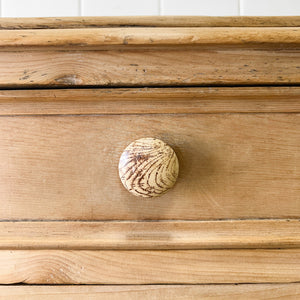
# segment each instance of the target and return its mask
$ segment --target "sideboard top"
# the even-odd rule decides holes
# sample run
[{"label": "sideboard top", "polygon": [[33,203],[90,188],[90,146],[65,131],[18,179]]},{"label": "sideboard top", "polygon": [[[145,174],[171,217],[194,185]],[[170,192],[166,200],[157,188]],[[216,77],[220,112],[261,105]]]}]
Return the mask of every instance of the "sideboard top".
[{"label": "sideboard top", "polygon": [[256,16],[215,17],[207,16],[144,16],[118,17],[112,16],[110,17],[61,17],[39,18],[0,18],[0,30],[19,29],[56,29],[79,28],[121,27],[296,27],[300,26],[300,16],[270,16],[266,17]]},{"label": "sideboard top", "polygon": [[300,65],[300,16],[298,17],[85,17],[63,18],[0,18],[0,88],[11,88],[104,87],[173,87],[225,86],[300,85],[299,71]]}]

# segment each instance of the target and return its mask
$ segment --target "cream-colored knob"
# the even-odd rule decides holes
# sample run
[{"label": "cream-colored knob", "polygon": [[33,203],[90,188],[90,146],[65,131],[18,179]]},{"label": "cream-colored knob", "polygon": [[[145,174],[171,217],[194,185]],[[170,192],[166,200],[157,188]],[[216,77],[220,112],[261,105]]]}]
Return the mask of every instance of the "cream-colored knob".
[{"label": "cream-colored knob", "polygon": [[179,170],[179,165],[177,157],[173,149],[163,141],[153,138],[142,138],[131,143],[124,151],[121,156],[119,163],[119,176],[125,188],[134,195],[144,197],[154,197],[159,196],[164,193],[174,185],[178,176]]}]

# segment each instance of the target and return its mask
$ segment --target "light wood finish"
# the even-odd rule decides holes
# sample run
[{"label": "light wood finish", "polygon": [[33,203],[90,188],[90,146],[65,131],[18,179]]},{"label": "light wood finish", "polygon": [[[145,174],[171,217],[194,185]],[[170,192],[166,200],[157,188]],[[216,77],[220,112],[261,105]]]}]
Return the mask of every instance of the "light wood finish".
[{"label": "light wood finish", "polygon": [[[53,298],[160,299],[238,298],[242,299],[299,298],[300,266],[300,89],[300,17],[224,17],[220,18],[210,17],[82,17],[78,18],[0,19],[0,273],[0,284],[18,284],[11,289],[0,285],[0,299],[49,299]],[[180,165],[180,173],[176,187],[158,199],[136,198],[124,189],[118,175],[118,165],[121,153],[129,143],[143,137],[151,137],[165,141],[176,151]],[[57,286],[61,285],[89,284],[89,286]],[[76,87],[70,90],[53,89]],[[134,158],[141,159],[140,153]]]},{"label": "light wood finish", "polygon": [[0,300],[58,300],[65,299],[80,300],[84,299],[93,300],[138,300],[136,299],[151,300],[155,299],[164,300],[180,300],[187,299],[191,300],[208,299],[235,300],[254,300],[283,299],[288,300],[299,299],[300,295],[300,283],[291,283],[289,284],[244,284],[240,285],[236,284],[210,285],[135,285],[109,286],[36,286],[0,286]]},{"label": "light wood finish", "polygon": [[138,27],[114,27],[112,28],[91,28],[0,30],[0,88],[12,88],[46,86],[119,86],[182,86],[191,85],[195,86],[204,85],[239,85],[300,84],[299,72],[300,60],[299,52],[300,42],[300,29],[296,27]]},{"label": "light wood finish", "polygon": [[0,222],[0,249],[75,249],[79,250],[122,249],[132,250],[143,249],[207,249],[242,248],[300,248],[300,222],[296,220],[229,220],[225,221],[194,221],[126,222],[74,222],[70,221],[64,222]]},{"label": "light wood finish", "polygon": [[192,47],[169,49],[163,47],[147,49],[98,51],[40,51],[0,52],[0,87],[18,88],[22,87],[26,88],[45,87],[49,86],[53,87],[108,86],[120,87],[129,86],[166,86],[207,85],[277,85],[300,84],[300,56],[298,51],[285,49],[279,51],[258,49],[226,49],[222,47],[215,49],[201,49],[197,47]]},{"label": "light wood finish", "polygon": [[0,29],[44,29],[67,28],[83,28],[106,27],[119,27],[123,26],[144,27],[246,27],[296,27],[300,26],[300,16],[285,16],[259,17],[253,16],[233,17],[179,16],[165,16],[161,17],[157,16],[133,16],[119,17],[111,16],[109,17],[67,17],[61,18],[57,17],[43,18],[0,18]]},{"label": "light wood finish", "polygon": [[193,250],[120,251],[93,251],[83,250],[79,251],[53,250],[0,250],[0,283],[5,284],[19,283],[36,284],[152,284],[187,283],[191,284],[206,283],[285,283],[296,282],[300,280],[300,249],[287,249],[283,250]]},{"label": "light wood finish", "polygon": [[145,46],[149,47],[156,46],[176,45],[177,47],[181,45],[194,45],[211,46],[215,45],[246,46],[254,45],[257,47],[265,45],[277,46],[281,48],[285,46],[300,46],[300,28],[296,27],[236,27],[232,28],[224,27],[185,27],[147,28],[137,27],[133,28],[127,27],[122,28],[105,28],[49,29],[21,30],[0,30],[0,49],[25,50],[26,48],[45,47],[78,48],[76,49],[91,47],[101,48],[104,46]]},{"label": "light wood finish", "polygon": [[[0,117],[0,220],[33,220],[139,220],[184,219],[188,220],[238,218],[299,218],[300,214],[299,181],[300,177],[299,138],[300,114],[241,114],[135,115],[70,116]],[[142,201],[125,190],[118,176],[118,166],[120,155],[129,142],[145,136],[151,136],[163,140],[173,148],[179,160],[180,172],[175,188],[162,196],[160,201],[154,201],[146,198]]]},{"label": "light wood finish", "polygon": [[187,88],[183,87],[181,88],[146,88],[114,89],[76,89],[22,90],[0,90],[0,115],[26,115],[45,114],[49,115],[56,114],[135,114],[170,113],[230,113],[243,112],[247,113],[252,112],[300,112],[300,87],[217,87]]},{"label": "light wood finish", "polygon": [[122,183],[127,190],[134,195],[140,197],[148,198],[161,196],[163,194],[173,187],[177,179],[179,171],[179,164],[176,154],[172,148],[164,142],[155,138],[148,137],[135,140],[127,146],[121,155],[119,163],[119,175]]}]

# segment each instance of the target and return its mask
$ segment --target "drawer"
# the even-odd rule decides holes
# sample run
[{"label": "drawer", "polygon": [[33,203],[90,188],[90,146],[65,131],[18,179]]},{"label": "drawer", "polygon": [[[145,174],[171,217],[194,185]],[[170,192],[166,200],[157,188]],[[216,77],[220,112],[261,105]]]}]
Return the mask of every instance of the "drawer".
[{"label": "drawer", "polygon": [[253,285],[249,284],[237,285],[149,285],[132,285],[110,286],[56,286],[2,286],[0,288],[0,299],[6,300],[8,298],[14,300],[28,299],[33,300],[43,299],[47,300],[58,299],[72,299],[76,300],[87,299],[92,300],[101,298],[107,300],[120,300],[126,299],[130,300],[141,299],[150,300],[154,299],[167,300],[172,299],[176,300],[189,299],[193,300],[200,299],[244,299],[261,300],[277,298],[288,299],[297,299],[300,294],[300,285],[296,283],[291,284],[257,284]]},{"label": "drawer", "polygon": [[[51,48],[46,51],[29,50],[20,52],[4,52],[0,57],[0,86],[4,88],[31,87],[83,87],[102,86],[106,87],[167,86],[202,86],[237,85],[270,85],[275,84],[286,85],[291,82],[299,84],[300,80],[298,75],[300,63],[299,54],[293,49],[256,49],[250,50],[230,45],[227,49],[211,46],[196,45],[192,47],[188,45],[176,46],[153,46],[141,49],[130,46],[120,50],[114,49],[110,50],[104,49],[88,51],[76,48],[68,51],[61,51]],[[227,34],[221,29],[216,37],[209,29],[206,35],[212,35],[212,40]],[[121,38],[133,34],[128,30],[122,34]],[[100,32],[91,32],[94,36],[108,34]],[[252,34],[259,35],[261,30],[255,29]],[[0,41],[6,39],[0,30]],[[243,30],[236,34],[243,35],[248,34]],[[190,37],[190,29],[184,33]],[[206,29],[198,29],[198,34]],[[78,34],[78,30],[74,30],[73,35]],[[173,39],[177,41],[181,33],[177,36]],[[56,32],[55,40],[60,33]],[[168,35],[175,34],[171,30]],[[271,31],[270,36],[277,33]],[[150,35],[148,39],[156,39]],[[23,50],[25,45],[20,45]],[[14,41],[20,37],[14,37]],[[69,41],[61,41],[66,44]]]},{"label": "drawer", "polygon": [[[2,192],[0,196],[0,219],[7,220],[155,220],[171,219],[188,220],[254,218],[297,218],[300,214],[299,190],[300,170],[299,145],[300,115],[296,113],[233,113],[229,114],[154,114],[101,115],[3,116],[0,119],[0,188]],[[161,197],[145,199],[133,196],[122,186],[118,173],[118,165],[121,153],[128,144],[141,137],[153,137],[161,139],[173,147],[178,157],[180,166],[180,175],[174,188]]]},{"label": "drawer", "polygon": [[99,251],[78,250],[74,251],[60,250],[2,250],[0,258],[1,265],[0,276],[0,283],[5,284],[19,283],[30,284],[219,284],[242,283],[285,283],[298,282],[300,277],[300,249],[260,249],[256,250],[236,249],[219,249],[217,250],[161,250],[117,251],[113,250]]}]

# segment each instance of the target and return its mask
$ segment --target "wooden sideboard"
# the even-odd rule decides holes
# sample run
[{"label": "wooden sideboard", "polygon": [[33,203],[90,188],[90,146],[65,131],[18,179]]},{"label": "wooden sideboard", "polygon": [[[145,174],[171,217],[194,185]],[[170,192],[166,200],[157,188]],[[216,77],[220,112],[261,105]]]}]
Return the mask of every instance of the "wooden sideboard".
[{"label": "wooden sideboard", "polygon": [[[282,299],[300,299],[300,27],[300,17],[77,17],[73,18],[0,19],[0,299]],[[121,171],[119,163],[122,152],[127,155]],[[140,144],[136,141],[144,138],[159,142]],[[164,145],[173,149],[164,157]],[[138,193],[147,197],[136,197]]]}]

